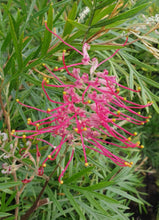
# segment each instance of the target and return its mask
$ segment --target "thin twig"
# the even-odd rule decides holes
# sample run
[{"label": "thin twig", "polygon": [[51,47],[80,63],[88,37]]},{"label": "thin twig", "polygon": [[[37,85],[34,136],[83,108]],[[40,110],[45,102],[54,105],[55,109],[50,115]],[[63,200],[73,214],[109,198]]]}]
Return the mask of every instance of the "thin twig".
[{"label": "thin twig", "polygon": [[[11,157],[15,160],[19,162],[25,166],[26,166],[30,169],[34,171],[36,174],[36,169],[32,167],[26,163],[21,159],[16,157],[17,156],[11,155]],[[3,150],[3,147],[0,147],[0,151],[5,152],[3,153],[8,154],[8,150],[7,152],[4,148]],[[46,180],[48,179],[48,176],[44,174],[40,177]]]},{"label": "thin twig", "polygon": [[5,109],[2,98],[1,94],[2,96],[2,89],[3,81],[5,81],[1,78],[0,93],[0,106],[1,104],[2,111],[4,115],[6,125],[8,130],[9,136],[9,141],[13,140],[12,139],[11,132],[10,119],[9,114]]},{"label": "thin twig", "polygon": [[49,181],[53,175],[56,171],[64,157],[67,152],[67,151],[69,147],[69,146],[68,144],[63,154],[60,158],[59,162],[58,163],[48,178],[45,182],[45,183],[42,189],[34,203],[31,207],[21,218],[21,220],[28,220],[30,215],[35,211],[38,205],[39,201],[41,197],[44,192],[44,191],[47,186],[49,182]]},{"label": "thin twig", "polygon": [[40,74],[45,77],[54,79],[54,77],[52,76],[50,76],[42,72],[35,68],[32,68],[32,69]]}]

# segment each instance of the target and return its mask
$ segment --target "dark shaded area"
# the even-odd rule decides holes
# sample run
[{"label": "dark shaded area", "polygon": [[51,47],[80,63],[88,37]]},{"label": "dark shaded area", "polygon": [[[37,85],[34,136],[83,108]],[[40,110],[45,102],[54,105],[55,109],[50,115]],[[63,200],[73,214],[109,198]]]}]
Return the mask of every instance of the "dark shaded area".
[{"label": "dark shaded area", "polygon": [[139,209],[137,204],[133,202],[130,203],[129,208],[130,206],[130,211],[134,213],[134,214],[132,217],[136,220],[156,220],[157,213],[159,206],[159,188],[156,184],[157,176],[157,174],[149,174],[149,173],[145,176],[144,181],[145,187],[142,188],[138,190],[145,193],[148,194],[141,197],[150,204],[150,206],[146,205],[145,205],[147,212],[146,214],[143,210],[141,214],[139,211]]}]

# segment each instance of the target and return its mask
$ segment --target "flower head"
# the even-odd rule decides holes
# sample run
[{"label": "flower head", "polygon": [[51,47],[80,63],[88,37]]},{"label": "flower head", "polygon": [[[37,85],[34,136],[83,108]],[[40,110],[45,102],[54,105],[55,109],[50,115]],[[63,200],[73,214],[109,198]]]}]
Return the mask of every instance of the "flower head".
[{"label": "flower head", "polygon": [[[150,116],[143,116],[137,111],[151,105],[151,102],[145,105],[141,105],[128,100],[120,94],[120,88],[135,92],[140,92],[140,87],[135,90],[124,86],[118,83],[116,77],[108,75],[108,71],[104,69],[103,71],[98,71],[98,67],[116,54],[118,50],[110,57],[98,64],[98,59],[96,58],[90,59],[88,51],[91,47],[87,44],[83,44],[83,52],[81,52],[61,39],[58,35],[53,32],[47,27],[47,23],[45,23],[46,28],[53,34],[61,40],[62,42],[82,55],[82,62],[80,63],[68,65],[65,64],[65,55],[66,51],[64,49],[62,58],[63,62],[63,67],[59,68],[55,68],[52,72],[45,63],[43,65],[49,73],[53,75],[58,82],[58,85],[50,84],[48,80],[45,77],[42,82],[42,88],[46,96],[49,101],[58,105],[56,108],[43,110],[24,104],[17,100],[17,102],[23,106],[34,109],[34,110],[46,113],[46,117],[33,122],[30,117],[28,120],[28,124],[35,130],[18,130],[13,132],[12,135],[19,138],[41,141],[49,145],[52,149],[51,153],[46,157],[39,168],[38,174],[42,175],[48,160],[55,160],[61,149],[64,143],[68,143],[72,150],[72,152],[69,160],[59,177],[59,182],[63,184],[62,178],[74,155],[75,150],[81,142],[86,168],[88,165],[87,155],[86,153],[88,148],[111,159],[116,164],[122,167],[128,166],[131,167],[132,163],[114,154],[107,149],[106,144],[120,148],[144,148],[139,142],[135,143],[132,139],[137,133],[133,133],[126,129],[120,123],[124,121],[136,125],[142,125],[148,122]],[[46,89],[48,87],[63,88],[63,101],[59,102],[51,99]],[[64,68],[68,74],[74,78],[74,82],[69,85],[64,83],[60,78],[56,76],[55,71],[59,71]],[[59,145],[55,146],[46,140],[41,138],[41,135],[50,133],[53,137],[60,136],[61,140]],[[82,65],[88,66],[88,72],[86,73],[81,72],[80,68],[75,68],[75,66],[79,66]],[[36,147],[38,158],[40,154],[37,143]],[[102,135],[107,135],[107,140],[102,139]],[[127,38],[123,46],[125,46],[128,39]],[[69,70],[70,67],[74,67],[72,71]],[[19,136],[16,134],[23,133],[23,135]]]}]

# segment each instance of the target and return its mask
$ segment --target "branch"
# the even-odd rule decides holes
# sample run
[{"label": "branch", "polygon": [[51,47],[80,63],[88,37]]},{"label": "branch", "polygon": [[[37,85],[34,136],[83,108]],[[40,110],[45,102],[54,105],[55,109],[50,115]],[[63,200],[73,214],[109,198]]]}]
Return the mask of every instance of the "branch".
[{"label": "branch", "polygon": [[58,163],[48,178],[45,182],[45,183],[42,189],[34,203],[31,207],[21,218],[21,220],[28,220],[30,215],[35,211],[38,206],[39,202],[41,197],[44,192],[44,191],[47,186],[49,182],[49,181],[53,175],[56,171],[64,157],[69,147],[69,145],[68,145],[65,150],[63,154],[60,158],[59,162]]},{"label": "branch", "polygon": [[3,104],[2,95],[1,97],[2,93],[2,85],[4,80],[0,77],[2,82],[1,81],[0,90],[0,104],[2,109],[3,115],[4,113],[5,122],[7,126],[9,135],[9,141],[13,140],[12,139],[11,132],[10,120],[8,112],[6,111],[4,105]]}]

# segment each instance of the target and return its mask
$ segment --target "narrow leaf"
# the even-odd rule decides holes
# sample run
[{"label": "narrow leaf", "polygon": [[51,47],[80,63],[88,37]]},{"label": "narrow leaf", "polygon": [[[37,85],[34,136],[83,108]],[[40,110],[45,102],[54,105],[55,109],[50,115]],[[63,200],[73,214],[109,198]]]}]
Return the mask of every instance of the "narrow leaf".
[{"label": "narrow leaf", "polygon": [[75,181],[77,181],[77,178],[79,181],[80,178],[92,170],[94,167],[89,167],[85,169],[84,169],[77,173],[72,176],[66,180],[65,179],[65,184],[71,183]]},{"label": "narrow leaf", "polygon": [[53,201],[53,202],[56,206],[57,208],[60,212],[61,213],[65,216],[65,214],[59,202],[56,198],[54,194],[51,189],[47,186],[47,189],[50,200]]},{"label": "narrow leaf", "polygon": [[82,193],[85,192],[90,192],[92,196],[93,196],[97,198],[105,201],[111,203],[118,204],[118,201],[107,196],[93,191],[88,190],[87,187],[80,187],[74,186],[70,185],[72,186],[67,185],[67,187],[74,190]]},{"label": "narrow leaf", "polygon": [[11,34],[15,50],[17,60],[19,68],[20,69],[21,69],[23,65],[22,55],[21,51],[22,52],[20,49],[20,46],[19,46],[15,30],[13,23],[13,21],[11,16],[9,13],[8,17],[9,15],[10,26],[11,30]]},{"label": "narrow leaf", "polygon": [[82,220],[85,220],[85,217],[82,212],[79,206],[76,202],[74,198],[71,193],[70,193],[68,189],[65,188],[67,187],[63,187],[63,189],[72,206],[73,206],[75,210],[79,215]]},{"label": "narrow leaf", "polygon": [[136,202],[140,204],[143,204],[143,202],[142,202],[138,199],[133,196],[129,195],[128,193],[124,191],[119,189],[120,188],[115,187],[117,188],[109,187],[107,189],[112,192],[113,192],[118,195],[122,195],[121,196],[126,198],[132,201]]},{"label": "narrow leaf", "polygon": [[0,190],[2,190],[10,188],[21,184],[21,181],[16,181],[18,182],[10,182],[4,183],[0,183]]},{"label": "narrow leaf", "polygon": [[70,19],[68,19],[68,23],[69,22],[74,26],[80,30],[85,31],[88,29],[88,26],[83,24],[78,23]]},{"label": "narrow leaf", "polygon": [[[78,3],[74,2],[73,6],[68,16],[68,19],[73,20],[75,20],[77,11],[77,4]],[[70,22],[66,21],[65,27],[64,28],[63,37],[70,34],[72,32],[73,26]]]},{"label": "narrow leaf", "polygon": [[3,212],[0,212],[0,217],[6,217],[11,215],[11,214]]},{"label": "narrow leaf", "polygon": [[147,4],[144,4],[130,10],[128,10],[117,16],[113,18],[109,19],[104,19],[101,21],[92,26],[93,28],[96,27],[100,27],[105,26],[120,20],[124,20],[130,18],[134,16],[143,9],[147,6],[148,6],[149,3],[145,3]]},{"label": "narrow leaf", "polygon": [[92,3],[91,0],[83,0],[84,4],[91,9],[92,9],[93,5],[92,7]]},{"label": "narrow leaf", "polygon": [[111,185],[113,185],[113,181],[110,181],[106,182],[108,181],[103,181],[97,184],[91,185],[93,186],[86,187],[86,189],[91,190],[97,190],[105,188]]},{"label": "narrow leaf", "polygon": [[96,9],[98,9],[106,7],[106,6],[111,4],[112,3],[116,1],[117,0],[106,0],[101,2],[97,5]]},{"label": "narrow leaf", "polygon": [[[47,29],[45,29],[43,42],[41,51],[41,55],[44,56],[46,54],[49,47],[52,35]],[[53,10],[52,5],[50,5],[48,13],[47,25],[51,31],[53,24]]]}]

